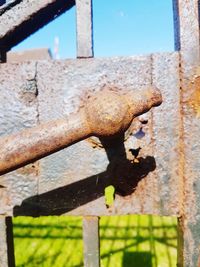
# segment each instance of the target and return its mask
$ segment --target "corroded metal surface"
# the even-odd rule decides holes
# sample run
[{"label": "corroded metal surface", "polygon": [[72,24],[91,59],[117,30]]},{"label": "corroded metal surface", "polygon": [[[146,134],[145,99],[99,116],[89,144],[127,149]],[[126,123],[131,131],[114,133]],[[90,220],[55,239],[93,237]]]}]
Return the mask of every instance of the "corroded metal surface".
[{"label": "corroded metal surface", "polygon": [[182,195],[181,197],[182,201],[181,210],[179,221],[179,249],[178,266],[190,267],[197,266],[200,253],[199,246],[200,220],[200,184],[199,175],[200,159],[199,154],[200,150],[199,133],[200,129],[199,110],[199,91],[200,89],[198,80],[199,74],[198,67],[200,63],[199,34],[199,0],[176,0],[176,13],[179,18],[178,22],[175,26],[175,30],[179,44],[180,52],[180,64],[181,82],[180,86],[181,100],[181,119],[182,117],[180,132],[181,137],[180,158],[182,174]]},{"label": "corroded metal surface", "polygon": [[178,54],[173,53],[170,57],[164,54],[153,54],[153,84],[162,89],[163,103],[157,112],[153,112],[152,139],[153,144],[152,149],[152,154],[155,156],[157,164],[156,173],[159,178],[156,184],[154,181],[154,193],[160,196],[159,205],[162,206],[163,212],[167,214],[166,208],[172,211],[176,214],[179,214],[182,203],[181,192],[182,194],[182,177],[179,170],[180,150],[180,103],[180,95],[179,58]]},{"label": "corroded metal surface", "polygon": [[143,88],[140,90],[127,92],[124,95],[118,88],[105,88],[101,91],[90,97],[77,114],[72,114],[67,118],[54,121],[38,126],[38,127],[25,130],[14,135],[5,136],[0,139],[0,174],[3,174],[37,160],[48,155],[56,152],[70,145],[87,138],[92,135],[101,138],[111,138],[114,136],[122,134],[126,131],[131,124],[133,119],[142,114],[148,111],[153,107],[158,106],[162,103],[162,97],[160,92],[158,89],[151,87]]},{"label": "corroded metal surface", "polygon": [[[162,149],[163,145],[171,149],[167,136],[170,137],[171,142],[176,142],[178,127],[176,120],[178,107],[176,101],[179,97],[178,93],[179,87],[179,55],[175,53],[151,56],[107,59],[88,59],[61,61],[56,62],[52,61],[36,63],[36,74],[34,79],[28,82],[31,91],[35,82],[38,93],[34,95],[36,99],[37,123],[41,124],[53,119],[64,118],[70,114],[78,112],[78,107],[84,103],[87,97],[95,94],[106,84],[112,89],[114,85],[126,94],[130,91],[141,93],[144,89],[152,86],[152,82],[161,89],[163,97],[163,104],[155,112],[140,116],[139,119],[134,119],[124,145],[121,139],[115,140],[109,147],[106,141],[99,139],[103,147],[96,147],[88,140],[80,142],[66,149],[45,158],[35,163],[35,167],[28,166],[1,177],[1,187],[3,205],[1,205],[1,213],[19,215],[30,215],[35,216],[53,214],[100,215],[138,213],[170,214],[175,215],[179,214],[179,200],[174,197],[177,191],[179,181],[176,177],[176,172],[179,160],[177,148],[171,153],[165,155]],[[114,205],[108,209],[105,204],[104,187],[112,183],[116,189]],[[21,70],[28,65],[5,64],[1,66],[2,73],[9,71],[9,76],[17,75],[20,80]],[[27,175],[34,178],[37,191],[27,192],[25,184],[31,186]],[[18,95],[19,99],[28,105],[33,96],[22,93]],[[12,87],[8,80],[1,84],[2,92],[9,94],[5,89],[6,86]],[[11,124],[15,122],[16,111],[9,117]],[[164,117],[167,122],[158,123],[156,118]],[[166,133],[166,139],[162,142],[160,137]],[[21,91],[21,87],[14,88],[11,95],[17,90]],[[173,169],[169,166],[169,162],[173,162]],[[5,127],[4,135],[8,134]],[[160,73],[165,73],[165,79]],[[20,181],[19,173],[23,177]],[[130,71],[133,75],[127,75]],[[25,190],[28,194],[22,194]],[[166,100],[170,98],[170,103]],[[32,176],[35,171],[36,176]]]},{"label": "corroded metal surface", "polygon": [[1,216],[3,217],[0,217],[0,258],[0,266],[5,267],[3,266],[15,267],[14,248],[13,229],[12,219],[11,217],[7,217]]},{"label": "corroded metal surface", "polygon": [[[20,64],[4,64],[0,66],[1,73],[0,78],[0,103],[1,101],[0,110],[0,135],[7,135],[27,128],[36,126],[38,123],[38,102],[37,98],[36,67],[36,63],[32,63],[25,63],[20,66]],[[21,203],[23,199],[27,198],[31,195],[36,195],[38,192],[38,182],[37,178],[38,174],[38,164],[37,162],[24,167],[14,173],[7,174],[1,177],[0,188],[0,199],[1,215],[8,215],[11,207]]]},{"label": "corroded metal surface", "polygon": [[92,0],[76,0],[76,26],[77,38],[76,36],[77,42],[77,58],[86,58],[93,57],[93,34],[92,27],[93,29],[92,22],[93,24],[92,15]]},{"label": "corroded metal surface", "polygon": [[[76,0],[76,35],[77,49],[77,53],[76,57],[79,58],[89,58],[93,57],[94,53],[93,52],[93,28],[92,7],[92,0]],[[90,246],[90,237],[92,240],[93,236],[93,232],[91,232],[87,231],[87,227],[83,228],[83,236],[87,236],[87,238],[83,239],[84,244],[84,248]],[[95,261],[93,265],[98,266],[98,265],[100,261],[100,255],[98,237],[97,237],[96,241],[94,244],[98,249],[98,258],[94,259]],[[98,217],[93,217],[93,224],[92,222],[93,229],[97,229],[96,234],[99,230],[99,222]],[[86,262],[90,261],[90,256],[89,258],[84,256],[84,261],[87,261]],[[87,218],[83,217],[83,222],[87,223]]]},{"label": "corroded metal surface", "polygon": [[[58,62],[48,62],[26,65],[7,65],[1,66],[0,97],[3,104],[0,108],[0,116],[1,134],[5,135],[24,127],[31,127],[52,119],[57,119],[78,111],[77,109],[85,99],[85,92],[89,90],[89,95],[95,93],[106,84],[117,86],[124,91],[154,85],[162,90],[163,104],[156,112],[152,111],[134,120],[123,144],[124,136],[120,136],[109,142],[103,138],[83,141],[26,167],[1,177],[0,185],[1,207],[0,214],[7,215],[29,215],[33,216],[57,214],[96,215],[123,214],[138,213],[143,214],[176,215],[179,219],[179,233],[178,266],[190,267],[199,266],[200,258],[199,240],[200,224],[200,193],[199,170],[200,163],[199,152],[200,113],[199,109],[200,97],[199,89],[200,83],[200,71],[198,66],[200,61],[199,40],[199,0],[173,0],[174,8],[175,40],[175,48],[181,53],[161,54],[156,54],[144,57],[137,57]],[[43,17],[42,6],[46,11],[49,4],[55,2],[63,6],[63,1],[50,1],[35,8],[34,4],[28,0],[11,1],[13,8],[9,10],[5,5],[0,10],[2,17],[0,24],[0,61],[5,61],[5,51],[42,25],[52,19],[55,9],[50,8],[50,17]],[[84,6],[87,0],[77,0],[78,57],[89,57],[93,54],[92,47],[91,20],[91,6]],[[104,188],[110,184],[114,185],[116,194],[113,206],[108,208],[105,204],[104,193]],[[83,11],[84,7],[89,17],[81,34]],[[34,24],[33,18],[42,18],[41,24]],[[27,26],[33,25],[35,27],[24,27],[24,21],[28,22]],[[24,9],[23,16],[17,16]],[[92,108],[94,115],[99,112],[94,112],[95,104]],[[75,1],[69,1],[72,6]],[[100,132],[103,129],[99,123]],[[87,46],[83,47],[86,39]]]},{"label": "corroded metal surface", "polygon": [[69,145],[88,137],[90,134],[90,130],[85,119],[83,112],[81,112],[77,115],[72,115],[68,118],[47,123],[48,124],[41,125],[35,128],[28,129],[14,135],[3,137],[0,140],[1,151],[0,162],[0,173],[2,174],[10,171],[27,164],[35,161],[39,159],[66,147]]},{"label": "corroded metal surface", "polygon": [[7,244],[6,229],[6,218],[4,217],[0,217],[0,232],[1,236],[0,245],[0,262],[1,266],[8,266],[8,254],[7,252],[8,248]]},{"label": "corroded metal surface", "polygon": [[0,48],[5,47],[7,51],[43,26],[76,4],[74,0],[68,0],[63,2],[62,0],[33,1],[31,0],[15,0],[8,4],[0,7],[0,13],[1,17],[0,24]]},{"label": "corroded metal surface", "polygon": [[128,128],[131,124],[134,118],[148,111],[153,107],[159,106],[162,102],[162,98],[161,94],[159,90],[153,87],[139,88],[137,90],[128,92],[128,89],[124,92],[116,87],[110,87],[110,91],[106,88],[102,91],[97,93],[89,98],[85,106],[86,119],[89,126],[92,134],[98,137],[104,138],[106,137],[110,138],[116,135],[123,134]]},{"label": "corroded metal surface", "polygon": [[100,246],[99,227],[99,218],[95,216],[88,216],[83,218],[83,232],[84,252],[84,267],[93,267],[91,266],[99,267],[100,265]]}]

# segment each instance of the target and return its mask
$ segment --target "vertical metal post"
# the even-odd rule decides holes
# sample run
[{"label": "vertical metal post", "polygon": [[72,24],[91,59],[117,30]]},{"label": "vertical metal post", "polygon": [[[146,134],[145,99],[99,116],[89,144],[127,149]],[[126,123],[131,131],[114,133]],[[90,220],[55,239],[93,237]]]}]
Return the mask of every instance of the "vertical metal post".
[{"label": "vertical metal post", "polygon": [[1,238],[0,243],[0,266],[6,266],[4,267],[8,266],[8,261],[7,248],[8,250],[7,246],[6,229],[6,222],[5,217],[1,217],[0,220],[0,240]]},{"label": "vertical metal post", "polygon": [[[77,58],[89,58],[93,57],[93,35],[92,4],[92,0],[76,0],[76,21],[77,43]],[[90,217],[83,217],[83,231],[84,253],[84,267],[100,267],[100,255],[99,232],[99,218],[95,216]]]},{"label": "vertical metal post", "polygon": [[173,0],[174,6],[175,38],[177,50],[180,50],[180,73],[181,89],[180,110],[181,114],[180,129],[180,174],[182,171],[182,183],[180,184],[181,200],[181,204],[180,217],[178,221],[178,232],[179,236],[178,241],[178,254],[179,258],[178,262],[178,266],[191,267],[200,266],[200,182],[200,172],[199,168],[200,164],[200,144],[199,140],[200,124],[199,108],[200,106],[199,100],[200,90],[200,71],[198,66],[200,66],[199,19],[199,0]]},{"label": "vertical metal post", "polygon": [[76,15],[77,35],[77,58],[84,58],[93,57],[93,37],[92,8],[92,0],[76,0]]},{"label": "vertical metal post", "polygon": [[95,216],[89,216],[83,218],[83,231],[84,251],[84,266],[87,267],[96,267],[100,266],[99,247],[99,218]]},{"label": "vertical metal post", "polygon": [[12,218],[10,217],[1,217],[0,220],[0,266],[5,267],[15,267],[14,246],[13,239],[13,231]]}]

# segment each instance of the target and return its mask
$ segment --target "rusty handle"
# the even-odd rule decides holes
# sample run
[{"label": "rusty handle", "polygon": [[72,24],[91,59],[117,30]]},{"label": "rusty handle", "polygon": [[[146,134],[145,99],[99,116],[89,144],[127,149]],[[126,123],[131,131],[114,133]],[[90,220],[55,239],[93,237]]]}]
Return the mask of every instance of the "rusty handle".
[{"label": "rusty handle", "polygon": [[81,113],[77,116],[76,114],[72,114],[69,119],[62,119],[42,124],[36,127],[27,129],[13,135],[8,136],[0,138],[0,174],[2,174],[15,169],[19,167],[23,166],[36,160],[58,151],[66,147],[70,144],[72,144],[86,138],[90,135],[90,129],[86,123],[84,115]]},{"label": "rusty handle", "polygon": [[7,136],[0,138],[0,174],[3,174],[32,162],[62,149],[86,138],[93,135],[99,137],[105,137],[109,138],[122,133],[126,131],[135,117],[143,113],[148,111],[151,107],[160,105],[162,101],[161,93],[158,89],[151,87],[136,91],[131,91],[124,94],[120,93],[120,91],[113,91],[106,89],[97,93],[89,99],[77,114],[73,114],[66,118],[46,123],[33,128],[22,131],[13,135]]}]

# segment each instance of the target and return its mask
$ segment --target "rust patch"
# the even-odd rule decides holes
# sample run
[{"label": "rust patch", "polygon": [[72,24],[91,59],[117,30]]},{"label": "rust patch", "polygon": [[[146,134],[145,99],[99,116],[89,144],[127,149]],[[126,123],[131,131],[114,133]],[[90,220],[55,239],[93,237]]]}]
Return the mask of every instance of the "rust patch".
[{"label": "rust patch", "polygon": [[198,263],[197,267],[200,267],[200,255],[198,259]]},{"label": "rust patch", "polygon": [[1,151],[0,156],[0,173],[5,175],[5,173],[33,162],[39,159],[62,149],[77,142],[92,136],[101,137],[112,139],[116,136],[123,134],[130,126],[134,118],[148,111],[153,107],[159,106],[162,102],[162,97],[160,91],[154,87],[148,87],[143,89],[140,91],[130,91],[123,95],[120,91],[116,92],[106,89],[95,94],[89,98],[84,107],[76,114],[71,114],[69,118],[62,119],[43,124],[31,129],[27,129],[19,133],[10,136],[2,137],[0,140],[0,147]]},{"label": "rust patch", "polygon": [[24,175],[28,175],[33,174],[37,176],[39,174],[40,166],[38,160],[37,162],[32,164],[27,164],[29,165],[22,167],[24,168],[19,168],[17,171],[18,173]]},{"label": "rust patch", "polygon": [[189,91],[193,92],[188,101],[187,100],[187,104],[191,107],[197,118],[200,118],[200,69],[196,71],[198,72],[197,73],[194,77],[190,83],[190,86]]}]

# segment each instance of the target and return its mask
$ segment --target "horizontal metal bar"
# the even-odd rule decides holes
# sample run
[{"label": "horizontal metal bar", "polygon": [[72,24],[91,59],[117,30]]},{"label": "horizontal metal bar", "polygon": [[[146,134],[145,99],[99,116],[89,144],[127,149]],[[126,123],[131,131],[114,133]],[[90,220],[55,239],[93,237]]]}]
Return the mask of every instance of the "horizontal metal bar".
[{"label": "horizontal metal bar", "polygon": [[90,136],[90,130],[84,113],[80,112],[77,114],[72,114],[70,118],[62,119],[43,124],[31,129],[27,129],[16,134],[7,136],[0,138],[0,149],[1,153],[0,158],[0,174],[5,173],[20,167],[46,156],[50,154],[58,151],[74,143],[82,140]]},{"label": "horizontal metal bar", "polygon": [[0,138],[0,174],[3,174],[58,151],[93,135],[97,137],[105,138],[109,138],[109,140],[114,137],[122,134],[127,130],[134,118],[148,111],[153,107],[159,106],[162,102],[162,97],[160,92],[157,88],[150,86],[152,87],[142,88],[142,90],[122,92],[119,89],[114,92],[108,87],[92,96],[86,101],[81,109],[75,114],[71,114],[65,119],[61,119],[37,126],[33,128],[24,130],[16,134],[7,136]]}]

